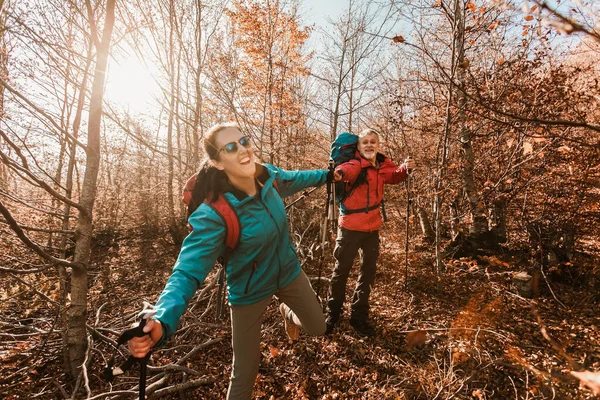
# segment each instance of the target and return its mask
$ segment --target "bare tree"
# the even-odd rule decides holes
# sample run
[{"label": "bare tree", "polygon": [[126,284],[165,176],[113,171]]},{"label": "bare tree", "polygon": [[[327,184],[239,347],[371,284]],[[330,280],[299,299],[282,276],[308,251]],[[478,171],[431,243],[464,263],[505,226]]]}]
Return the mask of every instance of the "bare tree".
[{"label": "bare tree", "polygon": [[356,126],[370,121],[361,121],[359,112],[370,105],[377,98],[379,90],[374,87],[379,83],[378,78],[388,66],[389,55],[384,50],[382,43],[388,43],[388,37],[392,31],[393,8],[378,6],[375,2],[351,0],[347,9],[337,22],[331,22],[332,32],[324,31],[320,33],[324,38],[324,55],[319,58],[319,64],[314,75],[320,83],[319,87],[326,87],[327,99],[319,99],[318,102],[325,104],[326,117],[323,121],[330,129],[331,141],[342,130],[352,131]]}]

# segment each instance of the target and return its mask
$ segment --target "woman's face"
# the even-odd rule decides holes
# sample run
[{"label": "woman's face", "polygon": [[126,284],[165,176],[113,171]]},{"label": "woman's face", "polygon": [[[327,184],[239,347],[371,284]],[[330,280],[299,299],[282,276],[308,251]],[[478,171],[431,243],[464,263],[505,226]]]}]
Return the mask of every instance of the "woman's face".
[{"label": "woman's face", "polygon": [[374,134],[369,134],[359,138],[357,148],[362,157],[371,162],[373,162],[376,160],[376,156],[379,150],[379,142],[378,135]]},{"label": "woman's face", "polygon": [[236,128],[225,128],[217,134],[215,142],[218,152],[216,160],[213,160],[215,167],[225,172],[228,176],[241,178],[250,177],[254,178],[256,170],[253,151],[250,139],[246,137]]}]

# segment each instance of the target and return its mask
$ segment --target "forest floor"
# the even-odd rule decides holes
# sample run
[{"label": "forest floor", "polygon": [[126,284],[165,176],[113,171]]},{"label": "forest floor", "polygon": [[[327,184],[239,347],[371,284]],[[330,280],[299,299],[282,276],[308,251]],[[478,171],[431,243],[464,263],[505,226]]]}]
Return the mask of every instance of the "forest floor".
[{"label": "forest floor", "polygon": [[[268,308],[263,325],[262,359],[254,393],[256,399],[589,399],[595,396],[570,373],[574,368],[600,372],[599,254],[579,252],[571,262],[551,268],[539,284],[539,297],[535,300],[518,295],[511,283],[513,273],[529,269],[527,254],[512,252],[447,261],[447,271],[437,276],[430,248],[419,243],[412,243],[409,254],[408,279],[405,284],[404,237],[386,229],[383,233],[377,280],[371,298],[371,313],[377,334],[367,338],[359,336],[349,325],[346,313],[332,335],[324,337],[301,336],[298,342],[290,342],[286,337],[275,299]],[[154,303],[168,277],[179,249],[166,236],[155,238],[132,232],[115,235],[99,235],[95,241],[90,282],[89,326],[94,328],[87,381],[82,381],[77,398],[135,398],[138,372],[135,368],[116,378],[112,385],[102,380],[102,371],[112,351],[106,338],[116,339],[116,334],[132,322],[143,301]],[[41,297],[25,288],[16,292],[6,289],[0,310],[5,327],[0,338],[0,399],[62,399],[71,397],[73,389],[62,368],[60,334],[24,336],[34,329],[49,330],[55,318]],[[149,398],[196,399],[224,399],[227,389],[231,358],[229,319],[217,323],[209,296],[194,302],[183,318],[178,332],[166,347],[154,352],[148,372]],[[167,387],[184,383],[191,386],[183,393],[154,392],[157,381]],[[357,275],[355,267],[346,288],[350,299]],[[318,262],[314,260],[304,266],[310,275],[316,275]],[[180,371],[167,371],[163,366],[176,362]],[[332,263],[329,254],[326,270],[330,274]],[[121,351],[117,363],[125,360]],[[27,328],[27,320],[37,327]]]}]

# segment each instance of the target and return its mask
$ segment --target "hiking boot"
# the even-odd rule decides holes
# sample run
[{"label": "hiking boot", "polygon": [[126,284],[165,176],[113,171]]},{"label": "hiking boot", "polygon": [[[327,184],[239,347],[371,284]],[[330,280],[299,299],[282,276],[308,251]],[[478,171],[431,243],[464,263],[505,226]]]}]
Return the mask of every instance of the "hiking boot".
[{"label": "hiking boot", "polygon": [[371,336],[375,334],[375,328],[367,321],[350,320],[350,324],[352,327],[359,335],[364,336]]},{"label": "hiking boot", "polygon": [[294,322],[290,320],[287,316],[286,310],[287,308],[284,303],[281,303],[279,307],[280,312],[284,320],[285,328],[286,333],[290,340],[295,341],[299,338],[300,329]]}]

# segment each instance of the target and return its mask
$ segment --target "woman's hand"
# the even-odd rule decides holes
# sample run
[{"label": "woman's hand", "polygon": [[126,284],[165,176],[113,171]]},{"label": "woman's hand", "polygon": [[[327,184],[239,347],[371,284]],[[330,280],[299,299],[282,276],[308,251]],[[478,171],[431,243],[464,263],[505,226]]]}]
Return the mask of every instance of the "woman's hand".
[{"label": "woman's hand", "polygon": [[162,324],[158,321],[151,319],[146,322],[143,331],[150,334],[142,337],[136,337],[128,341],[128,348],[132,356],[139,358],[144,358],[155,344],[162,338],[163,333]]}]

